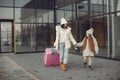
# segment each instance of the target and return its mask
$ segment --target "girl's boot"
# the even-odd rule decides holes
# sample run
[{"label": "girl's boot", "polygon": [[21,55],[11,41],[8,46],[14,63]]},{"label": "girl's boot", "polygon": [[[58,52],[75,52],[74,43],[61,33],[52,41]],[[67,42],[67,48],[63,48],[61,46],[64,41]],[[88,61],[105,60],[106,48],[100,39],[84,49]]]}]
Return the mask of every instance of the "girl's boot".
[{"label": "girl's boot", "polygon": [[87,62],[84,62],[84,66],[82,67],[86,68]]},{"label": "girl's boot", "polygon": [[92,70],[92,66],[90,65],[89,64],[89,69]]}]

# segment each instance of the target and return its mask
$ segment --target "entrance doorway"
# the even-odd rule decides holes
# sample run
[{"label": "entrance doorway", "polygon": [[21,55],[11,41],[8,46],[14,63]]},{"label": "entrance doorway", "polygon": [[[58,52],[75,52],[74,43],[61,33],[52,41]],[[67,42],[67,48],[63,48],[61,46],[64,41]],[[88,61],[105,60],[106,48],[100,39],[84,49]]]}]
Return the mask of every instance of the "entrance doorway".
[{"label": "entrance doorway", "polygon": [[14,20],[12,19],[0,19],[0,53],[10,53],[14,52]]}]

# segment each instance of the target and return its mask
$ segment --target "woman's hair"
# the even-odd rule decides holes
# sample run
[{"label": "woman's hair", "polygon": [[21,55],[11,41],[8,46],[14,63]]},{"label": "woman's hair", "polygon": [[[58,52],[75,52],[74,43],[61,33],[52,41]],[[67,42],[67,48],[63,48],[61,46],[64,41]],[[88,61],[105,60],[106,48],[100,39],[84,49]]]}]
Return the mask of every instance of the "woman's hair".
[{"label": "woman's hair", "polygon": [[[64,28],[65,24],[62,24],[61,27],[65,29],[65,26]],[[66,26],[66,28],[67,28],[67,27]]]},{"label": "woman's hair", "polygon": [[62,24],[61,27],[64,28],[64,24]]}]

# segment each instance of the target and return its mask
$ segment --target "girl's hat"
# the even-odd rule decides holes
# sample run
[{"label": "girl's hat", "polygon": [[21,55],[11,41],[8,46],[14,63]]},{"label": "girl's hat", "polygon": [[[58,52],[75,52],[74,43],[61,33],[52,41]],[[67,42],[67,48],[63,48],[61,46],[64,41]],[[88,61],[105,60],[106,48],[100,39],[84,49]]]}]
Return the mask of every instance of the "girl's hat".
[{"label": "girl's hat", "polygon": [[90,29],[85,32],[92,35],[93,35],[94,30],[95,29],[91,28]]},{"label": "girl's hat", "polygon": [[64,24],[68,23],[65,18],[61,18],[61,25]]}]

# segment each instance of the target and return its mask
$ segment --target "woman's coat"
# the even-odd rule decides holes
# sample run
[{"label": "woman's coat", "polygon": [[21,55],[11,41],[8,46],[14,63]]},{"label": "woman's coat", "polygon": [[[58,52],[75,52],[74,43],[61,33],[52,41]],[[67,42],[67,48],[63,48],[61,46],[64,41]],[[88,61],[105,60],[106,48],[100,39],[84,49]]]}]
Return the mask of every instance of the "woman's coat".
[{"label": "woman's coat", "polygon": [[58,49],[58,45],[63,38],[65,43],[65,48],[71,48],[71,41],[74,46],[76,43],[75,39],[73,37],[71,32],[71,28],[69,26],[66,30],[65,32],[63,28],[62,29],[60,25],[59,25],[57,26],[56,27],[56,39],[54,45],[56,48],[57,49]]}]

